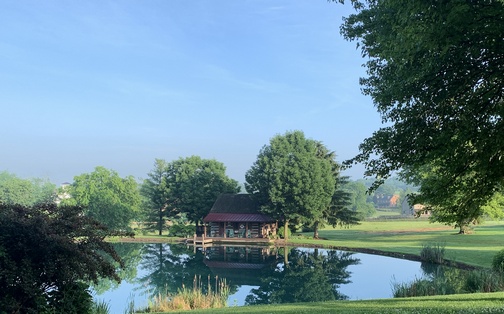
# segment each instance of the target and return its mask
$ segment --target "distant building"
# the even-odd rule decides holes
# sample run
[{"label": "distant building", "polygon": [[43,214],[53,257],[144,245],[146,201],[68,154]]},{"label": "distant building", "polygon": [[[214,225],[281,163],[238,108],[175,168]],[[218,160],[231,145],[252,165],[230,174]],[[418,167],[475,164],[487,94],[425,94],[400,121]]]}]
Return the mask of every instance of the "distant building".
[{"label": "distant building", "polygon": [[398,195],[377,194],[373,196],[373,202],[377,208],[395,207],[397,206],[397,202],[399,198],[399,195]]},{"label": "distant building", "polygon": [[401,205],[401,215],[407,217],[428,217],[432,214],[431,213],[430,211],[425,212],[423,211],[424,207],[424,205],[420,204],[414,204],[412,207],[409,203],[409,198],[407,195],[402,202]]},{"label": "distant building", "polygon": [[62,201],[66,199],[69,199],[71,196],[68,191],[69,188],[71,184],[67,182],[65,182],[61,184],[59,189],[58,192],[55,202],[59,205],[61,202]]}]

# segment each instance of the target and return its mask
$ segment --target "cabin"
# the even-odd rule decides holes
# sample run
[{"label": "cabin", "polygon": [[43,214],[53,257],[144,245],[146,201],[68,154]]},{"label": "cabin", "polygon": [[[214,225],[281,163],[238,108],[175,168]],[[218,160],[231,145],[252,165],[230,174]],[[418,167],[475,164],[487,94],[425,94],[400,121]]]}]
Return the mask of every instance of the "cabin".
[{"label": "cabin", "polygon": [[206,236],[211,238],[215,237],[226,238],[267,238],[271,235],[276,235],[277,227],[277,221],[260,212],[260,205],[248,194],[223,194],[218,197],[207,216],[202,220],[205,224],[205,232]]}]

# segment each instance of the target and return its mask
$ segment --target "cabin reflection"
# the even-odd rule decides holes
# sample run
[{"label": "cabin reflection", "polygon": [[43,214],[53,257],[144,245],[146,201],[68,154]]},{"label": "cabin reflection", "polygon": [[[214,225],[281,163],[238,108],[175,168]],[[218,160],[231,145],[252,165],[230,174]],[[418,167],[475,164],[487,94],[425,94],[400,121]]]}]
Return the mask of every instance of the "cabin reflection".
[{"label": "cabin reflection", "polygon": [[204,262],[214,275],[222,278],[226,278],[229,284],[238,285],[248,285],[257,286],[261,284],[261,278],[260,274],[276,267],[278,254],[277,248],[267,247],[239,246],[212,246],[206,248]]}]

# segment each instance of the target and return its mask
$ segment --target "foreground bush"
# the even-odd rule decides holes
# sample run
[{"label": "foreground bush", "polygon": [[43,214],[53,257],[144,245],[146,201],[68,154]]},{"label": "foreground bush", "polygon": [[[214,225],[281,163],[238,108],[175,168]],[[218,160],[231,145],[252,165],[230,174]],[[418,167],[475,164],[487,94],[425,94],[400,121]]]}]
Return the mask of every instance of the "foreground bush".
[{"label": "foreground bush", "polygon": [[105,227],[95,220],[82,215],[82,208],[70,206],[58,207],[54,204],[46,204],[29,207],[0,204],[0,313],[88,313],[93,304],[87,282],[96,281],[101,277],[107,277],[120,281],[115,268],[110,261],[114,260],[122,266],[122,262],[110,244],[104,241],[105,236],[114,235]]}]

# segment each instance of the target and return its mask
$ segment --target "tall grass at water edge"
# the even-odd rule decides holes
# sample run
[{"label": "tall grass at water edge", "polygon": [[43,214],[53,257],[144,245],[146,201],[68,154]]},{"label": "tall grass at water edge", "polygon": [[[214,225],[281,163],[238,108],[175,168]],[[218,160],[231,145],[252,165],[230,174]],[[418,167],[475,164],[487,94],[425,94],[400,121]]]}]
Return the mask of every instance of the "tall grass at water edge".
[{"label": "tall grass at water edge", "polygon": [[225,279],[219,279],[216,275],[215,279],[215,283],[212,283],[210,276],[208,276],[206,292],[204,292],[201,276],[195,276],[193,282],[193,288],[188,288],[183,285],[175,295],[165,294],[167,295],[159,294],[149,301],[148,308],[139,310],[136,312],[166,312],[182,310],[207,309],[222,308],[227,306],[226,302],[230,292],[229,287]]}]

